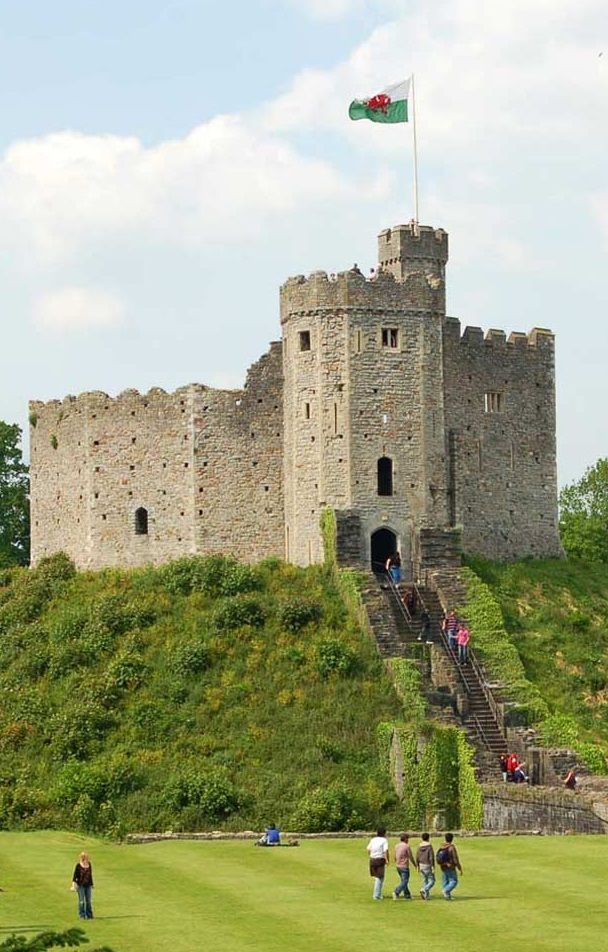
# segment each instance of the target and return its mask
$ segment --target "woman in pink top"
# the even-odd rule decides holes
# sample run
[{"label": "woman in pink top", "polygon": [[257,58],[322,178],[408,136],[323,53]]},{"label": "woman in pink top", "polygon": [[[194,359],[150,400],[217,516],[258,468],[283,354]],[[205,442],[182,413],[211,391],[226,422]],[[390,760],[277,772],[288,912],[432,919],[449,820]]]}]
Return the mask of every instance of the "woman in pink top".
[{"label": "woman in pink top", "polygon": [[458,629],[457,637],[458,655],[458,661],[461,665],[468,663],[468,647],[470,639],[470,633],[466,625],[461,624]]}]

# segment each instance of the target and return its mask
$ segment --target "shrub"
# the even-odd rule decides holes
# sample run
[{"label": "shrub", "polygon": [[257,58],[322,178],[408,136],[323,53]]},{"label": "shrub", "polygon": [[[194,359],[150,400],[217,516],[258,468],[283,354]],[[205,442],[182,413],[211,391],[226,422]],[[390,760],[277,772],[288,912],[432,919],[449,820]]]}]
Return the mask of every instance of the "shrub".
[{"label": "shrub", "polygon": [[209,646],[201,639],[193,641],[187,642],[176,647],[170,655],[169,664],[170,669],[176,674],[181,676],[186,677],[192,674],[197,674],[207,669],[211,663],[211,651]]},{"label": "shrub", "polygon": [[225,818],[239,808],[239,798],[235,788],[226,770],[221,767],[212,767],[203,772],[195,768],[191,768],[172,780],[165,789],[164,801],[171,809],[181,809],[195,805],[208,820],[217,821]]},{"label": "shrub", "polygon": [[320,675],[325,678],[334,673],[341,676],[346,676],[356,672],[358,665],[358,659],[355,651],[337,639],[328,639],[319,643],[316,648],[316,659],[317,669]]},{"label": "shrub", "polygon": [[359,819],[353,816],[354,799],[352,794],[343,783],[335,783],[325,787],[317,787],[304,795],[298,805],[292,821],[295,829],[305,832],[333,832],[349,828],[352,820]]},{"label": "shrub", "polygon": [[121,635],[134,630],[147,628],[156,621],[156,611],[152,601],[140,595],[137,600],[118,594],[103,595],[93,604],[91,612],[94,617],[114,635]]},{"label": "shrub", "polygon": [[104,801],[111,800],[138,788],[138,779],[130,761],[125,755],[119,754],[95,763],[84,763],[73,760],[67,763],[58,774],[53,796],[58,803],[76,804],[85,795],[96,807]]},{"label": "shrub", "polygon": [[174,594],[188,595],[196,591],[215,597],[223,595],[228,596],[250,592],[260,588],[260,581],[257,572],[249,566],[238,563],[235,559],[222,556],[212,556],[205,558],[197,557],[180,559],[165,566],[161,576],[166,589]]},{"label": "shrub", "polygon": [[319,604],[311,601],[299,600],[295,600],[283,605],[279,614],[279,620],[282,627],[288,631],[295,632],[301,629],[307,625],[320,619],[321,615],[321,608]]},{"label": "shrub", "polygon": [[220,630],[228,630],[247,625],[254,627],[260,627],[264,624],[265,618],[261,605],[256,599],[236,597],[222,602],[216,609],[213,616],[213,621],[216,628]]}]

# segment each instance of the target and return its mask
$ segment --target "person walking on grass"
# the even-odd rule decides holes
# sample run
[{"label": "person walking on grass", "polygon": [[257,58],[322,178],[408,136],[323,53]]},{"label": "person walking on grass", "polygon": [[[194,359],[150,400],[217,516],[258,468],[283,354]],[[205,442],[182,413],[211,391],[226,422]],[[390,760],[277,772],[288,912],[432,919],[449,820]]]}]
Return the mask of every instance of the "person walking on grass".
[{"label": "person walking on grass", "polygon": [[458,884],[458,876],[456,870],[462,875],[462,869],[456,848],[453,844],[453,833],[446,833],[444,843],[437,852],[437,861],[441,868],[442,872],[442,892],[445,899],[452,900],[452,893]]},{"label": "person walking on grass", "polygon": [[92,867],[88,853],[82,852],[74,870],[72,881],[72,887],[78,894],[78,913],[80,919],[93,919],[92,903],[91,899],[93,884]]},{"label": "person walking on grass", "polygon": [[409,844],[409,836],[406,834],[402,834],[399,842],[395,848],[395,861],[397,872],[400,878],[400,882],[393,892],[393,900],[397,900],[400,894],[405,899],[412,899],[409,888],[410,868],[410,861],[415,868],[416,862]]},{"label": "person walking on grass", "polygon": [[386,836],[386,829],[379,826],[376,836],[371,839],[367,846],[367,851],[369,855],[369,862],[370,876],[374,879],[373,896],[373,900],[383,900],[382,891],[386,867],[389,863],[389,846]]},{"label": "person walking on grass", "polygon": [[421,898],[425,901],[429,899],[429,895],[431,890],[435,884],[435,876],[434,872],[435,858],[433,848],[430,842],[430,837],[429,833],[423,833],[421,838],[422,842],[418,848],[416,854],[415,863],[422,877],[422,886],[420,890]]}]

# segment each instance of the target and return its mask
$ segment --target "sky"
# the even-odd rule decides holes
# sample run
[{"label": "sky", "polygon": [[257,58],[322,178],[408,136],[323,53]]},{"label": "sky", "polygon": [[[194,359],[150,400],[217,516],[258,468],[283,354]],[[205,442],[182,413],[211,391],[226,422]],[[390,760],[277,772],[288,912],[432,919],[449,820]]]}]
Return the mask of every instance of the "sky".
[{"label": "sky", "polygon": [[202,0],[58,0],[0,0],[0,290],[2,329],[0,356],[0,418],[27,426],[27,399],[50,399],[87,390],[171,389],[193,381],[226,388],[242,386],[247,367],[279,336],[278,288],[288,275],[375,265],[377,232],[413,217],[411,124],[390,126],[348,120],[348,103],[415,73],[420,182],[420,221],[449,231],[448,312],[464,324],[520,331],[549,326],[556,334],[559,483],[569,483],[608,451],[608,13],[604,0],[235,0],[230,5]]}]

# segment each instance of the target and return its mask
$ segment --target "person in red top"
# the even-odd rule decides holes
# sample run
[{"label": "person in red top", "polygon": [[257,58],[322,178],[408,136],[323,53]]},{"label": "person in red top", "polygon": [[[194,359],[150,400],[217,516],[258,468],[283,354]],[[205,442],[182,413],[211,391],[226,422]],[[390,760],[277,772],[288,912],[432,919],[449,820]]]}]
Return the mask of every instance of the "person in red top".
[{"label": "person in red top", "polygon": [[507,768],[508,780],[513,781],[515,772],[519,764],[518,758],[515,753],[511,753],[508,758],[507,763]]},{"label": "person in red top", "polygon": [[468,654],[470,638],[470,634],[469,630],[465,624],[461,623],[458,628],[457,636],[458,654],[458,663],[463,665],[468,663]]}]

